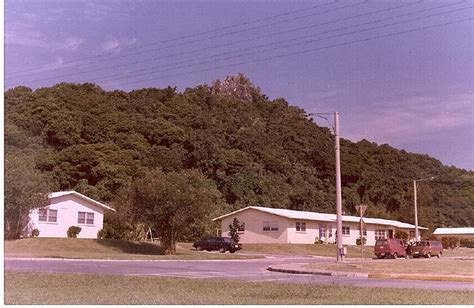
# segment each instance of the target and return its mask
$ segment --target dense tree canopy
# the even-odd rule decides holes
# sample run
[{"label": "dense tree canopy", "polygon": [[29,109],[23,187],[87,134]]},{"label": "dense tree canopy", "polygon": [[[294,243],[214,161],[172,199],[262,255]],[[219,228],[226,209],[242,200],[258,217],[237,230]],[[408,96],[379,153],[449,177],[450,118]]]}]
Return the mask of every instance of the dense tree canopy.
[{"label": "dense tree canopy", "polygon": [[[164,174],[197,170],[213,183],[230,210],[254,205],[326,212],[335,212],[334,166],[333,137],[328,129],[315,124],[302,109],[290,105],[283,99],[270,100],[243,75],[213,83],[212,87],[205,85],[189,88],[181,93],[170,87],[163,89],[148,88],[129,92],[117,91],[108,92],[93,84],[60,84],[34,91],[25,87],[18,87],[5,92],[5,146],[7,151],[15,149],[34,149],[35,167],[44,175],[52,178],[56,189],[75,189],[106,202],[115,201],[120,190],[145,170],[160,169]],[[346,213],[355,214],[355,205],[362,203],[369,205],[366,215],[397,219],[413,223],[413,191],[412,180],[427,176],[436,176],[436,181],[420,183],[418,191],[419,219],[420,225],[431,227],[446,226],[474,226],[474,172],[446,166],[426,155],[414,154],[385,145],[378,145],[365,140],[354,142],[341,139],[343,205]]]},{"label": "dense tree canopy", "polygon": [[6,152],[5,163],[5,196],[4,213],[5,239],[16,239],[20,238],[24,231],[28,226],[28,217],[30,210],[48,205],[48,198],[49,188],[47,180],[39,171],[34,169],[31,157],[19,153],[11,154]]}]

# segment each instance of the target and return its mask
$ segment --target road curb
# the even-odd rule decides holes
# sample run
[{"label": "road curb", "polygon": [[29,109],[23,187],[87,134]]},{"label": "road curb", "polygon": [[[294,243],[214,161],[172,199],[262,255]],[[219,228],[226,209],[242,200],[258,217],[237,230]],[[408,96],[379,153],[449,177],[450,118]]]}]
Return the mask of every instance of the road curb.
[{"label": "road curb", "polygon": [[366,273],[360,273],[344,272],[326,271],[320,270],[322,271],[306,270],[300,270],[284,268],[279,268],[270,266],[266,268],[268,269],[266,270],[270,271],[295,274],[309,274],[313,275],[334,276],[351,277],[368,278],[368,274]]},{"label": "road curb", "polygon": [[314,270],[296,269],[290,267],[295,267],[294,263],[293,265],[288,265],[288,268],[270,266],[266,268],[269,271],[286,273],[295,274],[303,274],[318,275],[329,276],[352,277],[362,278],[383,279],[395,279],[414,280],[437,281],[467,282],[474,282],[474,276],[465,276],[455,275],[451,276],[445,275],[435,275],[413,274],[380,273],[371,273],[343,272],[324,270]]},{"label": "road curb", "polygon": [[375,273],[373,274],[368,274],[368,278],[391,279],[419,280],[436,281],[441,281],[464,282],[474,282],[474,276],[463,276],[455,275],[457,276],[438,275],[434,275],[412,274],[406,274],[384,273]]}]

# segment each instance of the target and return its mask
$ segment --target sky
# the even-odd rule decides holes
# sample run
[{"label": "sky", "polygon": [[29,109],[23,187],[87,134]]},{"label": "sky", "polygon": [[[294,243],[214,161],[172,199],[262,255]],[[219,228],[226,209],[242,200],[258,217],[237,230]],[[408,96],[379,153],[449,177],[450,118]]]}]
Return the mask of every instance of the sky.
[{"label": "sky", "polygon": [[[474,1],[465,1],[313,0],[288,1],[204,0],[190,1],[114,0],[88,1],[74,0],[6,0],[4,18],[4,78],[5,90],[21,85],[34,89],[51,86],[61,82],[96,83],[105,90],[119,89],[129,91],[142,88],[176,86],[179,91],[242,72],[271,99],[283,97],[291,104],[310,112],[340,112],[340,137],[356,141],[364,139],[381,144],[387,144],[411,152],[427,154],[449,165],[474,171]],[[326,122],[315,119],[319,125],[325,126]]]}]

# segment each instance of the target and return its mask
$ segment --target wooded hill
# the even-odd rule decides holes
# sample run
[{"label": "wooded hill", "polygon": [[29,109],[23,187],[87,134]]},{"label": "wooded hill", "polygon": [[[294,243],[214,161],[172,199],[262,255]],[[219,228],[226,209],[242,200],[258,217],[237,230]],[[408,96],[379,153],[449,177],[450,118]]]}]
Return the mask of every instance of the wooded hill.
[{"label": "wooded hill", "polygon": [[[333,137],[331,131],[314,123],[304,110],[291,105],[283,99],[270,100],[242,74],[222,81],[187,89],[180,93],[174,88],[157,89],[153,88],[130,91],[105,91],[95,84],[61,84],[33,91],[26,87],[16,87],[5,92],[5,152],[7,156],[22,153],[34,160],[36,168],[53,180],[53,190],[76,190],[99,200],[113,204],[119,190],[145,169],[161,168],[165,172],[197,169],[215,184],[228,211],[252,205],[335,213],[335,189]],[[410,223],[414,223],[413,196],[413,180],[434,175],[435,181],[419,183],[418,191],[419,224],[430,228],[444,226],[457,227],[474,225],[474,172],[445,166],[439,161],[426,155],[408,153],[385,144],[380,145],[364,140],[355,143],[342,138],[341,144],[343,207],[346,214],[356,214],[354,206],[362,203],[369,204],[366,216],[396,219]]]}]

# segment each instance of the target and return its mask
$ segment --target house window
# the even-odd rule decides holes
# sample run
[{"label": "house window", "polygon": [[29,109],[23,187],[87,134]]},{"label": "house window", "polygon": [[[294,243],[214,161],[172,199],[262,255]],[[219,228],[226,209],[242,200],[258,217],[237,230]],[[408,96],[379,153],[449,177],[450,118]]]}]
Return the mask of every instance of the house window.
[{"label": "house window", "polygon": [[263,231],[278,231],[279,229],[278,222],[270,221],[264,221],[263,224]]},{"label": "house window", "polygon": [[411,239],[415,238],[415,231],[410,230],[409,233],[409,238]]},{"label": "house window", "polygon": [[93,225],[94,223],[94,213],[88,212],[78,212],[78,224],[86,224]]},{"label": "house window", "polygon": [[342,226],[342,235],[344,235],[349,236],[350,234],[350,228],[348,227]]},{"label": "house window", "polygon": [[239,232],[237,233],[245,233],[245,222],[242,222],[239,227],[237,231]]},{"label": "house window", "polygon": [[42,222],[57,222],[57,210],[49,209],[40,209],[39,212],[39,221]]},{"label": "house window", "polygon": [[271,222],[270,227],[270,231],[278,231],[279,229],[278,223],[276,222]]},{"label": "house window", "polygon": [[386,237],[386,231],[381,229],[376,229],[375,232],[375,237],[376,241],[378,239],[385,239]]},{"label": "house window", "polygon": [[296,231],[301,232],[305,232],[306,230],[306,223],[304,222],[296,222]]},{"label": "house window", "polygon": [[[331,238],[332,236],[332,227],[330,226],[329,225],[327,229],[326,226],[320,226],[319,229],[319,235],[320,239],[322,238],[326,238],[327,235],[327,238]],[[328,232],[328,234],[326,234],[326,229]]]}]

